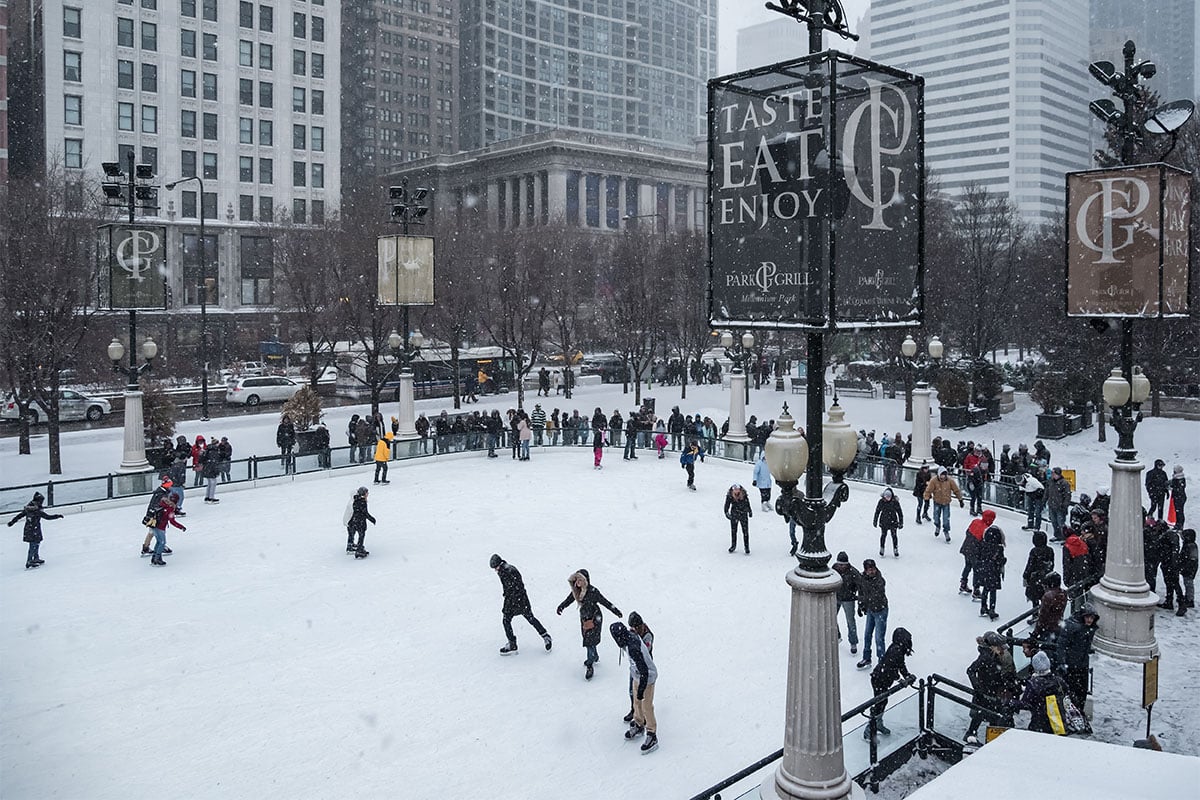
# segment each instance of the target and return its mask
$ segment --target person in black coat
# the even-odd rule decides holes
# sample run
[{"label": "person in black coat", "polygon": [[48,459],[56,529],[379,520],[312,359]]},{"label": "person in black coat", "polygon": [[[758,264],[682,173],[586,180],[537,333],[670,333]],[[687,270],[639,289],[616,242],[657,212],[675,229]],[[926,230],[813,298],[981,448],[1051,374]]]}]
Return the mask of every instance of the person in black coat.
[{"label": "person in black coat", "polygon": [[913,493],[916,499],[916,510],[915,521],[919,526],[923,521],[930,521],[929,510],[929,503],[931,502],[923,497],[926,486],[933,476],[928,465],[922,465],[915,475],[915,483]]},{"label": "person in black coat", "polygon": [[[983,636],[977,638],[978,656],[966,671],[973,690],[971,703],[982,708],[994,710],[998,715],[1002,715],[1006,699],[1012,698],[1014,688],[1012,679],[1008,674],[1001,660],[1001,654],[1005,648],[1005,639],[996,631],[989,631]],[[963,739],[969,740],[974,737],[981,723],[987,715],[984,711],[972,710],[970,714],[970,724]]]},{"label": "person in black coat", "polygon": [[1164,601],[1158,604],[1161,609],[1174,610],[1174,599],[1178,596],[1182,600],[1184,593],[1179,579],[1180,575],[1179,566],[1180,539],[1179,532],[1169,527],[1162,527],[1159,544],[1160,560],[1160,567],[1163,579],[1165,595]]},{"label": "person in black coat", "polygon": [[1032,538],[1033,544],[1028,556],[1026,565],[1022,575],[1025,591],[1025,595],[1036,610],[1045,590],[1043,583],[1044,578],[1055,570],[1055,559],[1054,550],[1048,546],[1047,535],[1043,532],[1039,531],[1034,533]]},{"label": "person in black coat", "polygon": [[735,484],[728,490],[724,504],[724,515],[730,521],[731,537],[731,543],[728,552],[734,553],[737,546],[737,529],[740,523],[742,528],[745,553],[749,554],[748,518],[753,515],[749,498],[744,488],[739,484]]},{"label": "person in black coat", "polygon": [[296,433],[294,425],[288,414],[284,414],[277,429],[276,441],[281,453],[281,463],[284,468],[285,474],[295,472],[295,463],[293,453],[293,449],[296,442]]},{"label": "person in black coat", "polygon": [[1001,585],[1003,569],[1006,562],[1004,551],[1004,538],[1002,530],[998,526],[992,525],[985,532],[976,554],[975,571],[976,578],[982,591],[980,614],[994,620],[999,616],[995,610],[996,594]]},{"label": "person in black coat", "polygon": [[1186,491],[1186,479],[1182,465],[1175,465],[1169,485],[1171,500],[1174,507],[1176,519],[1174,526],[1176,530],[1182,530],[1185,522],[1185,507],[1187,498]]},{"label": "person in black coat", "polygon": [[490,559],[490,567],[495,570],[500,580],[503,594],[502,623],[507,639],[506,645],[499,650],[504,655],[515,653],[519,650],[511,622],[513,617],[522,615],[543,638],[547,652],[552,648],[552,640],[545,628],[533,614],[527,591],[520,573],[517,568],[507,562],[497,554],[493,554]]},{"label": "person in black coat", "polygon": [[1157,459],[1154,463],[1154,467],[1146,472],[1145,486],[1150,502],[1150,506],[1147,516],[1156,516],[1157,520],[1162,521],[1165,509],[1165,501],[1169,486],[1169,480],[1164,468],[1166,463],[1161,459]]},{"label": "person in black coat", "polygon": [[1032,677],[1027,681],[1022,696],[1009,706],[1011,710],[1029,710],[1031,714],[1028,730],[1035,732],[1054,733],[1047,713],[1046,702],[1047,697],[1060,695],[1067,689],[1064,683],[1058,675],[1053,674],[1051,660],[1046,652],[1040,651],[1033,655],[1031,663]]},{"label": "person in black coat", "polygon": [[1189,529],[1182,530],[1179,563],[1179,572],[1184,593],[1179,602],[1179,607],[1176,613],[1177,616],[1185,616],[1187,608],[1194,608],[1194,583],[1199,563],[1195,529]]},{"label": "person in black coat", "polygon": [[886,633],[888,606],[886,591],[886,582],[873,559],[865,559],[861,576],[858,582],[858,615],[866,617],[864,627],[863,646],[863,658],[856,665],[859,670],[869,668],[872,662],[872,637],[874,637],[875,650],[882,655]]},{"label": "person in black coat", "polygon": [[1099,616],[1093,606],[1085,605],[1065,623],[1057,641],[1058,656],[1057,661],[1064,673],[1068,693],[1077,708],[1082,710],[1087,696],[1089,663],[1092,642],[1096,633]]},{"label": "person in black coat", "polygon": [[23,541],[29,544],[27,558],[26,569],[35,568],[46,562],[39,557],[39,549],[43,536],[41,528],[41,520],[63,519],[62,514],[48,514],[43,510],[44,496],[39,492],[35,492],[30,502],[7,523],[10,528],[19,521],[24,520]]},{"label": "person in black coat", "polygon": [[[369,555],[364,546],[367,521],[376,524],[375,518],[368,511],[368,489],[364,486],[357,489],[347,513],[346,522],[348,535],[347,552],[353,552],[356,558],[364,558]],[[357,542],[354,540],[357,533]]]},{"label": "person in black coat", "polygon": [[857,654],[858,636],[855,615],[855,607],[858,596],[858,587],[861,573],[850,563],[847,552],[843,551],[837,554],[837,558],[832,568],[841,577],[842,582],[837,591],[837,601],[846,621],[847,631],[851,654]]},{"label": "person in black coat", "polygon": [[600,606],[606,607],[618,618],[623,617],[622,612],[609,602],[595,586],[591,585],[588,571],[580,568],[568,578],[571,589],[564,601],[558,605],[556,612],[559,616],[572,602],[578,603],[581,623],[582,643],[586,651],[585,668],[585,679],[590,680],[594,675],[593,665],[600,660],[596,647],[600,644],[603,618]]},{"label": "person in black coat", "polygon": [[895,496],[891,488],[884,488],[875,510],[873,522],[873,526],[880,529],[879,553],[881,557],[885,554],[884,548],[888,534],[891,534],[894,556],[899,557],[897,530],[903,528],[903,512],[899,501]]},{"label": "person in black coat", "polygon": [[[874,696],[879,696],[891,688],[896,681],[902,678],[904,683],[910,686],[917,680],[908,670],[906,664],[906,657],[912,654],[912,636],[906,629],[902,627],[894,631],[891,644],[887,649],[871,674],[871,684]],[[882,698],[870,708],[878,733],[888,735],[891,731],[883,724],[883,715],[887,705],[887,698]],[[864,739],[870,739],[871,725],[864,727]]]}]

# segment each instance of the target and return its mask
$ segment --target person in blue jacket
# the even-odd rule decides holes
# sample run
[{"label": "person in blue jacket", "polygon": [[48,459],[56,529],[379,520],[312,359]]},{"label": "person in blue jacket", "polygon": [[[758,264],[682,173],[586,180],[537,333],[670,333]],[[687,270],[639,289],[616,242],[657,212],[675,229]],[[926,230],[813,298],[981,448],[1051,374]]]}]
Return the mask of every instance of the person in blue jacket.
[{"label": "person in blue jacket", "polygon": [[688,477],[687,486],[692,492],[696,490],[694,483],[695,469],[695,463],[698,458],[702,462],[706,452],[699,445],[695,439],[690,439],[687,446],[681,454],[680,459],[681,466],[687,471]]},{"label": "person in blue jacket", "polygon": [[772,478],[767,464],[764,450],[760,452],[754,468],[752,485],[759,489],[762,511],[771,511],[770,503],[772,486]]}]

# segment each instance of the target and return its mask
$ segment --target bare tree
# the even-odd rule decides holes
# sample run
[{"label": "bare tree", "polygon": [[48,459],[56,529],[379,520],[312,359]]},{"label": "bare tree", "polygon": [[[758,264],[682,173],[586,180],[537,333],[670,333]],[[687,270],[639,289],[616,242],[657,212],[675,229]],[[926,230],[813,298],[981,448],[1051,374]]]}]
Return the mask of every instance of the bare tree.
[{"label": "bare tree", "polygon": [[662,314],[665,344],[681,360],[681,399],[685,399],[690,375],[688,367],[692,361],[699,361],[712,344],[711,330],[707,317],[705,281],[700,278],[705,268],[705,240],[702,232],[681,232],[673,235],[663,251],[662,264],[666,278]]},{"label": "bare tree", "polygon": [[617,351],[632,371],[635,384],[635,403],[641,404],[641,382],[664,335],[663,308],[671,296],[669,290],[670,279],[659,263],[666,243],[661,237],[637,231],[627,231],[618,240],[606,272],[607,296],[602,304],[605,311],[603,319],[609,328]]},{"label": "bare tree", "polygon": [[445,343],[449,351],[453,383],[453,407],[459,410],[462,401],[459,377],[461,370],[461,351],[476,340],[480,326],[480,302],[488,233],[476,227],[456,228],[437,226],[432,231],[436,239],[435,284],[435,305],[423,312],[422,321],[426,333]]},{"label": "bare tree", "polygon": [[[549,277],[543,299],[546,307],[549,324],[548,343],[562,356],[564,368],[569,368],[581,342],[581,330],[589,319],[595,295],[596,277],[596,262],[604,250],[599,240],[584,234],[577,228],[555,227],[539,230],[538,234],[549,249]],[[566,400],[572,397],[572,381],[564,381],[564,389]]]},{"label": "bare tree", "polygon": [[300,335],[306,346],[305,359],[308,364],[310,385],[315,391],[322,371],[321,356],[332,358],[336,332],[335,302],[338,294],[333,280],[340,220],[332,216],[321,227],[302,226],[287,222],[263,230],[264,234],[271,236],[273,242],[274,272],[276,279],[276,304],[281,310],[294,312],[292,330]]}]

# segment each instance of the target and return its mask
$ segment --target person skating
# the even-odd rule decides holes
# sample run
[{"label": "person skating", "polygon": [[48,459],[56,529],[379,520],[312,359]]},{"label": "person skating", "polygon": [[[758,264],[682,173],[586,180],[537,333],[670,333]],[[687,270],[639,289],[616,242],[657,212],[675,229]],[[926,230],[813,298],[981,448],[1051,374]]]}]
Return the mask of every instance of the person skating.
[{"label": "person skating", "polygon": [[[220,502],[216,495],[216,488],[221,470],[221,458],[219,441],[214,437],[205,448],[201,456],[201,474],[205,481],[206,486],[204,503],[215,504]],[[178,509],[175,515],[178,516]]]},{"label": "person skating", "polygon": [[1165,461],[1156,458],[1153,468],[1147,471],[1145,479],[1145,486],[1150,502],[1148,516],[1154,516],[1157,520],[1162,521],[1165,510],[1165,502],[1169,486],[1169,480],[1165,469]]},{"label": "person skating", "polygon": [[1041,481],[1029,474],[1025,473],[1017,481],[1023,493],[1027,517],[1026,525],[1021,529],[1033,531],[1041,531],[1045,501],[1045,489]]},{"label": "person skating", "polygon": [[[979,519],[973,519],[964,535],[964,541],[960,548],[960,553],[964,559],[964,566],[960,579],[959,593],[972,594],[974,599],[979,599],[980,595],[979,580],[976,568],[980,547],[986,530],[995,522],[995,512],[991,509],[985,509]],[[973,588],[969,588],[967,582],[972,573],[976,571]]]},{"label": "person skating", "polygon": [[657,670],[649,649],[642,638],[632,633],[621,622],[613,622],[610,627],[610,633],[617,646],[629,654],[630,676],[634,692],[634,716],[625,735],[626,740],[634,741],[644,733],[646,737],[640,749],[643,755],[657,749],[656,721],[653,703],[654,693],[657,677]]},{"label": "person skating", "polygon": [[703,460],[705,453],[700,447],[696,440],[692,439],[681,454],[680,461],[682,468],[686,470],[688,477],[687,486],[692,492],[696,490],[694,483],[695,471],[695,463],[697,459]]},{"label": "person skating", "polygon": [[556,610],[558,616],[573,602],[578,605],[580,617],[582,642],[586,652],[585,665],[585,679],[590,680],[594,673],[594,665],[599,659],[597,648],[600,642],[603,618],[600,606],[606,607],[620,619],[623,615],[591,582],[587,569],[579,569],[569,577],[570,592]]},{"label": "person skating", "polygon": [[843,551],[838,553],[833,568],[841,578],[842,582],[837,591],[837,600],[846,622],[848,640],[850,644],[850,654],[858,654],[858,635],[855,614],[855,606],[858,599],[859,582],[862,576],[860,572],[850,563],[847,553]]},{"label": "person skating", "polygon": [[[890,689],[899,680],[909,686],[915,685],[916,679],[907,669],[906,657],[912,654],[912,636],[906,629],[902,627],[894,631],[891,644],[884,652],[878,664],[872,672],[870,677],[873,695],[878,696]],[[874,720],[877,732],[887,736],[892,732],[883,724],[883,716],[888,701],[885,696],[871,707],[871,715]],[[871,725],[864,727],[864,739],[870,739]]]},{"label": "person skating", "polygon": [[1057,661],[1064,673],[1065,681],[1070,698],[1078,709],[1083,710],[1087,694],[1091,645],[1097,630],[1099,616],[1093,606],[1085,605],[1065,623],[1057,641]]},{"label": "person skating", "polygon": [[1039,531],[1034,533],[1032,538],[1033,544],[1028,556],[1026,565],[1022,575],[1026,598],[1037,608],[1045,591],[1043,583],[1045,577],[1054,571],[1055,563],[1055,557],[1053,549],[1047,544],[1047,535],[1043,532]]},{"label": "person skating", "polygon": [[886,595],[886,582],[873,559],[866,559],[858,584],[858,615],[865,617],[863,641],[863,659],[856,665],[858,669],[866,669],[872,665],[872,635],[874,635],[875,650],[882,654],[884,649],[888,611],[888,601]]},{"label": "person skating", "polygon": [[155,540],[155,546],[150,564],[156,567],[162,567],[166,565],[162,557],[169,550],[166,546],[166,530],[169,524],[185,532],[187,528],[175,519],[175,507],[174,500],[168,495],[161,500],[158,508],[155,513],[154,528],[153,532]]},{"label": "person skating", "polygon": [[[1015,676],[1012,672],[1011,659],[1006,669],[1004,657],[1007,653],[1004,637],[994,631],[989,631],[976,639],[979,655],[966,671],[973,690],[971,703],[981,709],[991,709],[998,718],[1014,698],[1015,690]],[[969,726],[964,736],[965,741],[977,745],[975,734],[987,714],[985,710],[971,709]]]},{"label": "person skating", "polygon": [[[163,499],[170,496],[175,504],[175,517],[185,516],[181,509],[183,490],[170,475],[163,475],[159,486],[151,494],[142,523],[148,529],[143,541],[141,552],[142,557],[152,556],[153,552],[151,546],[155,540],[154,525],[158,510]],[[165,547],[163,552],[169,555],[173,552],[169,547]]]},{"label": "person skating", "polygon": [[924,521],[931,521],[929,514],[929,500],[924,497],[924,490],[933,476],[928,465],[922,464],[915,475],[913,494],[916,499],[916,508],[915,521],[919,526]]},{"label": "person skating", "polygon": [[749,499],[745,490],[740,484],[733,484],[727,492],[724,504],[724,515],[730,521],[731,543],[728,552],[734,553],[737,546],[737,530],[740,523],[742,530],[745,553],[750,554],[749,543],[748,520],[753,514]]},{"label": "person skating", "polygon": [[957,499],[961,508],[965,506],[961,490],[955,480],[950,477],[945,467],[940,467],[936,477],[928,483],[923,494],[923,498],[932,500],[934,509],[933,520],[935,528],[935,537],[944,532],[945,542],[950,543],[950,504],[952,496]]},{"label": "person skating", "polygon": [[891,488],[884,488],[875,510],[872,526],[880,529],[879,553],[881,557],[885,554],[885,544],[889,533],[891,534],[894,556],[899,558],[897,531],[903,528],[903,512],[899,501],[895,496]]},{"label": "person skating", "polygon": [[982,591],[980,602],[980,615],[994,620],[999,617],[995,609],[996,601],[996,594],[1001,585],[1003,571],[1006,560],[1004,552],[1004,538],[1002,530],[997,525],[991,525],[986,530],[982,541],[979,545],[976,561],[976,579]]},{"label": "person skating", "polygon": [[605,428],[593,427],[592,445],[594,460],[594,469],[598,470],[602,469],[602,462],[603,454],[607,432]]},{"label": "person skating", "polygon": [[759,489],[762,511],[771,511],[770,501],[772,488],[772,478],[766,461],[765,450],[760,452],[754,468],[752,485]]},{"label": "person skating", "polygon": [[368,489],[364,486],[358,488],[347,509],[344,519],[347,529],[348,536],[346,552],[355,554],[355,558],[364,558],[369,555],[364,546],[367,521],[376,525],[376,519],[368,512]]},{"label": "person skating", "polygon": [[507,639],[506,645],[500,649],[500,654],[507,655],[518,652],[517,641],[511,625],[512,617],[523,616],[543,639],[547,652],[553,647],[551,637],[541,623],[533,614],[527,591],[520,573],[516,567],[507,562],[497,554],[493,554],[490,559],[490,567],[495,570],[501,582],[503,595],[502,623]]},{"label": "person skating", "polygon": [[48,514],[43,510],[44,496],[39,492],[35,492],[30,502],[7,523],[10,528],[19,521],[24,520],[23,541],[29,544],[28,549],[26,569],[36,568],[45,563],[40,557],[39,552],[40,544],[43,540],[43,533],[41,527],[41,520],[63,519],[63,514]]},{"label": "person skating", "polygon": [[[635,611],[630,613],[628,620],[631,633],[641,638],[649,652],[653,657],[654,643],[654,635],[639,613]],[[623,721],[630,724],[633,720],[636,712],[635,701],[634,683],[631,676],[629,684],[630,709]]]},{"label": "person skating", "polygon": [[374,462],[375,466],[374,479],[374,484],[388,484],[387,474],[392,454],[391,446],[394,436],[389,430],[376,443],[374,454]]}]

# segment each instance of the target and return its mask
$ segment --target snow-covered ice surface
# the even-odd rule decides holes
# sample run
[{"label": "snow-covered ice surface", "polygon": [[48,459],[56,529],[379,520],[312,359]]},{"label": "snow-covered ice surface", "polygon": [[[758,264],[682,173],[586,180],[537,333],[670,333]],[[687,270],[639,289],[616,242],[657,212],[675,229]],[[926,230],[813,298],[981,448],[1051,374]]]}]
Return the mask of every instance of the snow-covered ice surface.
[{"label": "snow-covered ice surface", "polygon": [[[687,492],[676,458],[624,461],[610,448],[602,471],[593,471],[590,447],[536,453],[528,463],[474,454],[392,464],[391,484],[371,491],[370,558],[358,562],[344,553],[343,508],[356,487],[370,482],[367,467],[249,487],[221,486],[217,507],[189,491],[185,533],[172,530],[166,569],[139,558],[141,504],[89,510],[45,523],[44,568],[26,572],[18,527],[0,539],[0,793],[5,798],[255,797],[418,798],[476,795],[500,798],[687,797],[777,748],[782,740],[789,599],[786,525],[761,510],[751,519],[752,555],[730,554],[721,503],[730,483],[750,484],[751,465],[709,460],[697,468],[698,493]],[[880,558],[890,597],[889,627],[906,626],[914,635],[913,673],[961,677],[986,626],[973,603],[955,592],[961,559],[956,550],[910,522],[901,533],[901,559]],[[660,750],[643,758],[623,739],[627,670],[606,632],[595,680],[584,682],[577,613],[553,614],[571,571],[581,567],[622,612],[639,611],[656,632]],[[1200,622],[1159,613],[1157,630],[1163,657],[1154,729],[1169,752],[1198,754]],[[1144,734],[1140,668],[1096,656],[1096,738],[1126,744]],[[499,582],[486,563],[494,551],[521,568],[537,615],[555,637],[550,654],[521,618],[514,621],[522,652],[503,659]],[[855,564],[878,553],[870,523],[877,487],[856,484],[826,533],[831,551],[847,550]],[[1143,452],[1200,475],[1200,424],[1148,418],[1136,434]],[[273,451],[274,416],[183,424],[180,433],[231,436],[238,456]],[[63,455],[68,473],[85,474],[120,458],[120,430],[68,433]],[[1089,433],[1049,444],[1056,462],[1081,469],[1084,487],[1106,482],[1111,449]],[[1008,578],[997,603],[1005,619],[1024,609],[1018,574],[1029,542],[1016,515],[999,513],[1010,540]],[[900,401],[846,399],[847,419],[857,428],[907,432]],[[0,472],[6,485],[45,477],[44,439],[38,438],[34,456],[17,458],[14,439],[0,440]],[[546,408],[632,408],[632,396],[605,386],[546,401]],[[1014,415],[979,431],[998,442],[1033,442],[1033,413],[1026,400]],[[715,387],[691,387],[682,409],[724,419],[729,395]],[[871,687],[843,645],[840,664],[845,707],[867,700]],[[755,391],[749,413],[772,415],[785,399],[799,416],[803,397]],[[660,414],[678,402],[678,388],[654,388]],[[353,408],[329,413],[336,443]],[[961,531],[969,517],[955,506],[952,524]],[[438,411],[444,401],[420,401],[419,410]],[[478,408],[515,404],[512,395]]]}]

